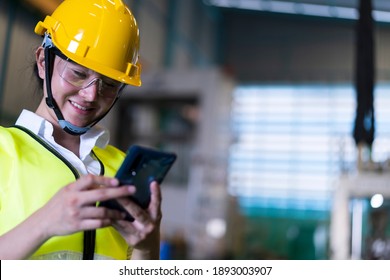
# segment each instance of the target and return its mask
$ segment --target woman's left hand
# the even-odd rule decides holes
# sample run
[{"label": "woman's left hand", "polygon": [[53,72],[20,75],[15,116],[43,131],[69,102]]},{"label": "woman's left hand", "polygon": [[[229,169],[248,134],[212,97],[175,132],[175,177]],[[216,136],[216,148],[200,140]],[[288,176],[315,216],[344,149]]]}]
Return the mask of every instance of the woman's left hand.
[{"label": "woman's left hand", "polygon": [[133,259],[159,259],[160,233],[160,225],[162,217],[161,206],[161,192],[159,184],[155,181],[150,184],[151,196],[151,201],[147,209],[143,209],[132,201],[130,199],[122,198],[117,199],[120,204],[127,210],[134,219],[135,221],[131,222],[124,220],[117,220],[113,223],[113,227],[116,228],[129,245],[133,247]]}]

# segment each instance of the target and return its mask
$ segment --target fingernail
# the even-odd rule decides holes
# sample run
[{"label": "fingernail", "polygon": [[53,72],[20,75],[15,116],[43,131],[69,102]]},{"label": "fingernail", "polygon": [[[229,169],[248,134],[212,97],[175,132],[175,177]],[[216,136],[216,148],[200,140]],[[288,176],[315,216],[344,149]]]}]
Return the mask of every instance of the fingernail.
[{"label": "fingernail", "polygon": [[112,178],[111,183],[113,186],[118,186],[119,184],[119,183],[118,179],[114,178]]}]

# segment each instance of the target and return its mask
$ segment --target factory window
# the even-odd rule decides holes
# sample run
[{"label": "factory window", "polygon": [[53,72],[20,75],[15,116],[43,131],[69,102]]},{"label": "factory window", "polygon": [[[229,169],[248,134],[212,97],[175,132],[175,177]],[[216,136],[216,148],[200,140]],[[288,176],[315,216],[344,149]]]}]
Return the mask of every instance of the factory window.
[{"label": "factory window", "polygon": [[[229,158],[229,192],[238,198],[243,209],[278,209],[326,212],[330,210],[333,189],[336,181],[342,172],[353,172],[356,167],[356,148],[352,135],[356,109],[355,91],[352,85],[254,85],[237,87],[234,93],[232,108],[232,126],[235,141],[231,147]],[[382,84],[375,87],[375,110],[376,124],[375,141],[373,147],[373,159],[377,162],[384,162],[389,158],[390,152],[390,84]]]}]

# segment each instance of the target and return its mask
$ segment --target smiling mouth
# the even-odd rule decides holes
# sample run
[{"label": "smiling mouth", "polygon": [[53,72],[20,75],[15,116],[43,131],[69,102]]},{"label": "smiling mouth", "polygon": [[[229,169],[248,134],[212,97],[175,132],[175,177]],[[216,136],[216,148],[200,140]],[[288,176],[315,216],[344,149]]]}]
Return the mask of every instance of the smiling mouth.
[{"label": "smiling mouth", "polygon": [[87,111],[92,109],[89,109],[80,105],[79,104],[72,101],[69,102],[75,107],[83,111]]}]

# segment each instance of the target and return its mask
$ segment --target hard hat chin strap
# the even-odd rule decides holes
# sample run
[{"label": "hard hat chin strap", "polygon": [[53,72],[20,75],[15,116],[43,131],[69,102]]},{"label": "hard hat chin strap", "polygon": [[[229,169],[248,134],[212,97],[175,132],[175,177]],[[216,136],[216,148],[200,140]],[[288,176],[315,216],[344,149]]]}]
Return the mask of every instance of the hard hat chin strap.
[{"label": "hard hat chin strap", "polygon": [[64,131],[72,135],[81,135],[87,132],[92,126],[80,127],[76,126],[65,120],[52,94],[51,83],[52,74],[54,66],[54,58],[55,54],[51,51],[53,47],[53,45],[47,35],[45,35],[44,43],[43,43],[45,58],[45,63],[46,67],[45,71],[46,87],[47,92],[46,103],[49,108],[53,109],[58,120],[59,124]]}]

